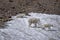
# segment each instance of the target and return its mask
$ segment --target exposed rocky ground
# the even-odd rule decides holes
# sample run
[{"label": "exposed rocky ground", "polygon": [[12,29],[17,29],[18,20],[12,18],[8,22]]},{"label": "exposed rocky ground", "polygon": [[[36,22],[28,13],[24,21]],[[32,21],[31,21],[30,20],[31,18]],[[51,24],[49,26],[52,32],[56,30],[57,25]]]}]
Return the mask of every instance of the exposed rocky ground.
[{"label": "exposed rocky ground", "polygon": [[[8,21],[10,17],[11,18],[11,16],[18,14],[18,13],[25,13],[26,14],[30,12],[48,13],[48,14],[60,14],[60,0],[0,0],[0,21],[4,22],[2,20],[4,20],[4,21]],[[1,19],[3,19],[1,20]],[[6,19],[6,20],[5,19]],[[0,23],[1,23],[1,22]]]}]

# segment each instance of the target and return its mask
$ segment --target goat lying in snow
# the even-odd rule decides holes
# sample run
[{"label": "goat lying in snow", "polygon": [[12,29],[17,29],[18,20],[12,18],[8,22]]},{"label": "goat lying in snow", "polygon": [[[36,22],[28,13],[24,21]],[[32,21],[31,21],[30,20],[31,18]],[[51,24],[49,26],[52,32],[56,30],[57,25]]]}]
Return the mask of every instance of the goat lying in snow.
[{"label": "goat lying in snow", "polygon": [[43,24],[44,29],[47,30],[51,30],[54,26],[51,24]]},{"label": "goat lying in snow", "polygon": [[25,14],[19,14],[18,13],[17,18],[24,18],[25,16]]},{"label": "goat lying in snow", "polygon": [[22,14],[18,14],[17,17],[18,18],[27,18],[27,16],[32,16],[28,14],[26,14],[20,13]]},{"label": "goat lying in snow", "polygon": [[36,28],[40,23],[40,19],[38,18],[31,18],[28,20],[29,26],[30,28],[33,23]]}]

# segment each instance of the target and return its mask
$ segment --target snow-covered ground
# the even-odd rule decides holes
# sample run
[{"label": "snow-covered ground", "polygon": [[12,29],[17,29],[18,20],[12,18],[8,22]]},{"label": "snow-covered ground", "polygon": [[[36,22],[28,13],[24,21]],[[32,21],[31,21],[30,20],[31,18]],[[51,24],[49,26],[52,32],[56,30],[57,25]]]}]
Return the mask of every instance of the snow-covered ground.
[{"label": "snow-covered ground", "polygon": [[[4,29],[0,29],[0,40],[60,40],[60,16],[59,15],[55,15],[43,14],[39,13],[41,14],[37,13],[34,13],[33,12],[29,13],[31,16],[25,16],[25,18],[17,18],[17,16],[13,16],[13,18],[12,16],[13,20],[9,21],[5,24],[9,25]],[[45,23],[54,25],[53,26],[52,30],[51,28],[52,31],[42,30],[44,29],[38,28],[33,28],[28,26],[28,19],[32,17],[39,18],[41,22],[41,24],[45,24]],[[54,29],[56,31],[53,31]]]}]

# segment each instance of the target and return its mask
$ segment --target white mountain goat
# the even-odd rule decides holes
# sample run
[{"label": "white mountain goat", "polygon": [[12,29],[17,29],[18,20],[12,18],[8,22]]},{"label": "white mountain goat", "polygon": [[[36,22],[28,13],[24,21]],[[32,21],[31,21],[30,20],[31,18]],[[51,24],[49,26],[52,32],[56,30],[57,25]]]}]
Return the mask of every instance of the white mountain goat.
[{"label": "white mountain goat", "polygon": [[51,24],[45,24],[43,25],[44,29],[49,30],[53,28],[53,25]]},{"label": "white mountain goat", "polygon": [[23,18],[27,15],[23,14],[19,14],[18,13],[17,18]]},{"label": "white mountain goat", "polygon": [[40,26],[40,19],[38,18],[31,18],[28,20],[29,26],[30,28],[33,23],[36,28],[39,24]]}]

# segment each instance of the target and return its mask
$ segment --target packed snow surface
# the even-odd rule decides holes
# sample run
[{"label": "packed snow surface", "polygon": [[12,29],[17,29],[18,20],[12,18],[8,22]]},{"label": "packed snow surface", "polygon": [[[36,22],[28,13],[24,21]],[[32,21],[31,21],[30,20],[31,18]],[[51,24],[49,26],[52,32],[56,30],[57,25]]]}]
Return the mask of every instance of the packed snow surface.
[{"label": "packed snow surface", "polygon": [[[9,21],[5,24],[9,25],[5,28],[4,29],[0,29],[0,40],[60,40],[60,16],[58,15],[51,15],[47,14],[35,13],[32,12],[28,14],[32,16],[26,16],[23,18],[17,18],[17,16],[12,16],[12,19],[14,20]],[[40,29],[42,28],[33,28],[28,26],[29,22],[28,24],[28,19],[33,17],[38,18],[39,18],[41,22],[41,24],[46,24],[44,23],[51,24],[54,26],[51,30],[51,31]]]}]

